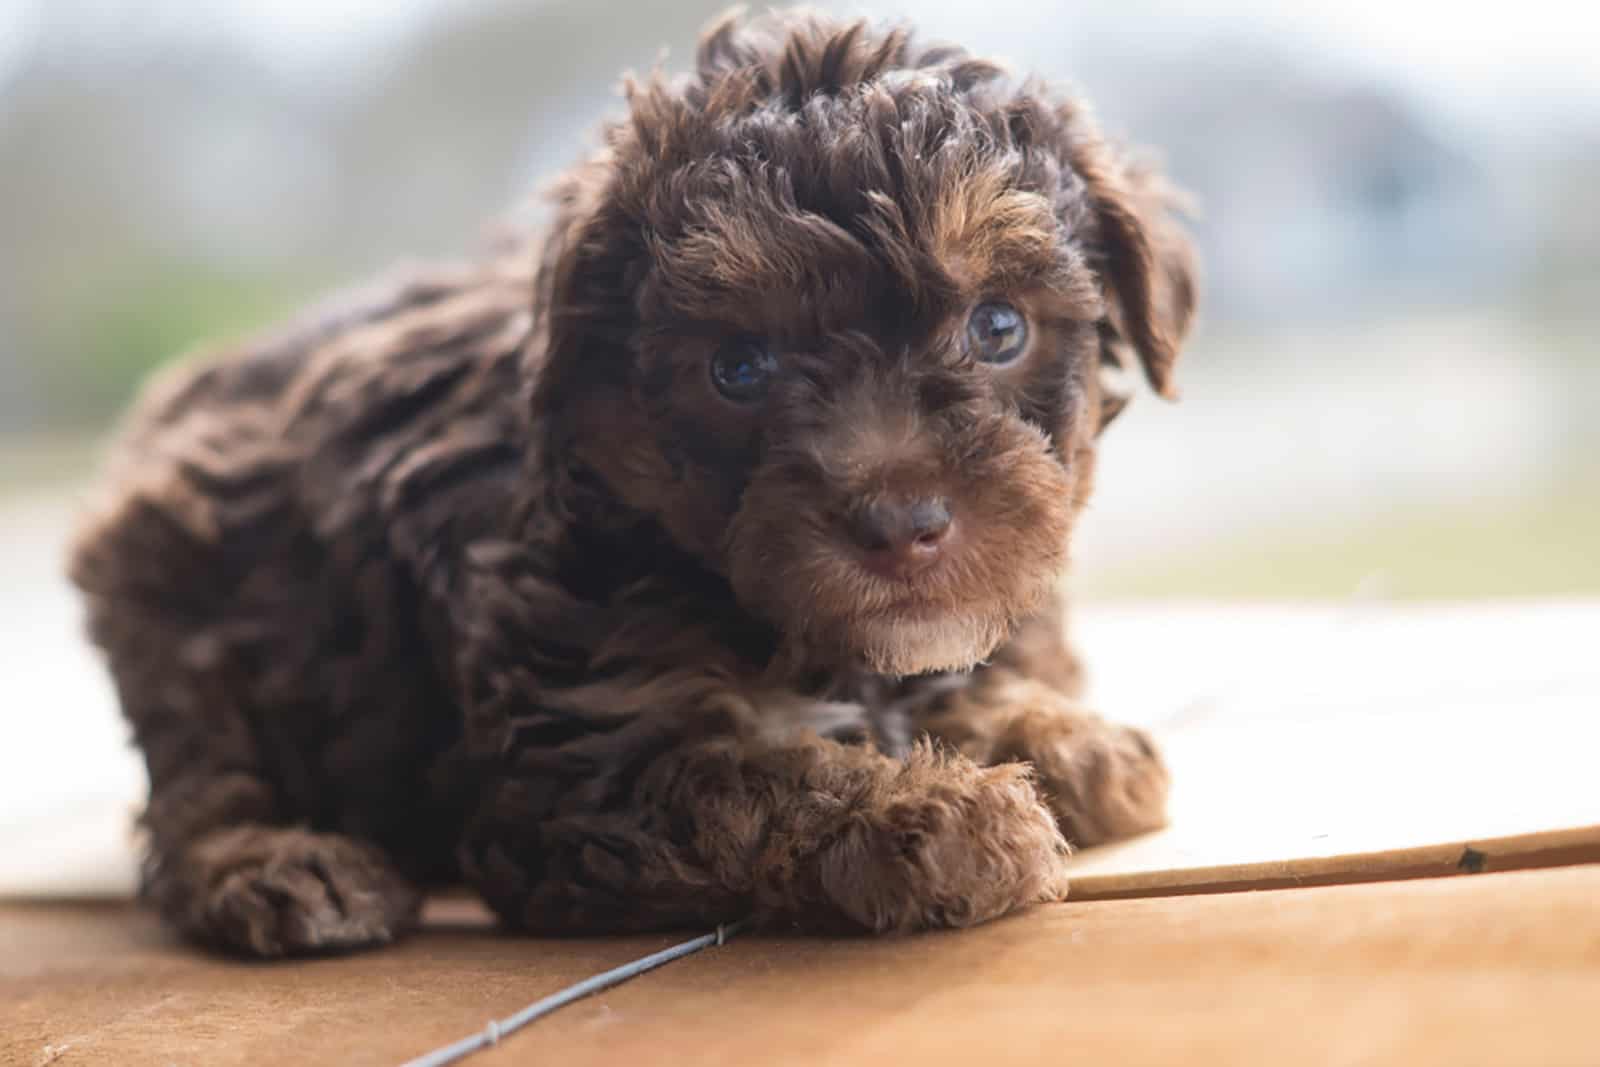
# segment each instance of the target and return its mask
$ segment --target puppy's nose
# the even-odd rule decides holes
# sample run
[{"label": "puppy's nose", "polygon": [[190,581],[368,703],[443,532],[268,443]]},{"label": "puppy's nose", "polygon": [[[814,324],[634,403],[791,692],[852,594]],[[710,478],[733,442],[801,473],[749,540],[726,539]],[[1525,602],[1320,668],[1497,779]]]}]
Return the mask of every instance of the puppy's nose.
[{"label": "puppy's nose", "polygon": [[867,564],[872,569],[888,576],[903,577],[922,571],[936,562],[947,544],[953,525],[953,520],[944,501],[936,498],[906,501],[875,501],[860,508],[853,514],[850,523],[851,534],[859,547],[864,550]]}]

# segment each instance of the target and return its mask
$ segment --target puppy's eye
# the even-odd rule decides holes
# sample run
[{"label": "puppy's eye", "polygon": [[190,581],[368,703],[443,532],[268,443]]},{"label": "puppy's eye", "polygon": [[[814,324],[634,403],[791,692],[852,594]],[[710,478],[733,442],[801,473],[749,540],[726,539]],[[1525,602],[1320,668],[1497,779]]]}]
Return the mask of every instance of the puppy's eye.
[{"label": "puppy's eye", "polygon": [[974,309],[968,321],[967,332],[969,350],[974,359],[993,364],[1006,364],[1020,357],[1026,346],[1028,330],[1026,321],[1020,312],[1010,304],[1002,302],[985,302]]},{"label": "puppy's eye", "polygon": [[777,370],[777,360],[760,340],[746,338],[727,343],[712,357],[710,372],[713,383],[722,395],[735,402],[749,403],[759,399],[764,395]]}]

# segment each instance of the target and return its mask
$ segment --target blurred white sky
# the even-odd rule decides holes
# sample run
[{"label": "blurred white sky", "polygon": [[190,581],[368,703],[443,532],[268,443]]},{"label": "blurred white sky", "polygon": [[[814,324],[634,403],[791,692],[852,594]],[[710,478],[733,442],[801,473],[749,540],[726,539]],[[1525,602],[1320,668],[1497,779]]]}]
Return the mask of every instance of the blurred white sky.
[{"label": "blurred white sky", "polygon": [[[1575,0],[1520,0],[1515,4],[1442,0],[1235,0],[1201,5],[1179,0],[1094,0],[1082,3],[1039,4],[1037,0],[892,0],[844,5],[877,14],[907,14],[976,46],[1021,23],[1092,22],[1134,34],[1154,47],[1179,38],[1191,41],[1209,32],[1255,33],[1304,42],[1306,54],[1363,64],[1383,78],[1407,83],[1446,110],[1465,114],[1507,108],[1561,122],[1600,120],[1600,62],[1595,59],[1595,42],[1600,40],[1600,7]],[[0,0],[0,74],[45,22],[114,43],[125,32],[170,36],[227,34],[247,43],[274,64],[320,66],[354,59],[353,46],[368,52],[399,36],[420,19],[450,6],[466,6],[481,0]],[[611,4],[620,10],[639,7],[641,0]],[[675,54],[682,55],[689,42],[671,42]]]}]

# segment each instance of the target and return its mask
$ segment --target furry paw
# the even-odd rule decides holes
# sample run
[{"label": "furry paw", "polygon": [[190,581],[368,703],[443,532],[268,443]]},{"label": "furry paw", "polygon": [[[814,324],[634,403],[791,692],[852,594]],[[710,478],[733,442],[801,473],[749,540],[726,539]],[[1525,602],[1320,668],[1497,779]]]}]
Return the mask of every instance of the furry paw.
[{"label": "furry paw", "polygon": [[186,862],[193,885],[180,921],[191,933],[225,948],[263,958],[346,951],[390,942],[415,920],[421,897],[392,867],[376,847],[346,837],[295,830],[249,829],[220,832],[195,846]]},{"label": "furry paw", "polygon": [[1034,766],[1039,788],[1072,847],[1085,847],[1160,828],[1166,823],[1166,807],[1170,778],[1155,742],[1141,729],[1110,723],[1082,711],[1068,699],[1040,687],[1038,705],[1016,715],[1001,738],[995,759],[1027,762]]},{"label": "furry paw", "polygon": [[1016,765],[982,768],[961,757],[941,756],[923,745],[912,752],[898,778],[848,817],[840,834],[818,855],[822,893],[854,924],[879,932],[974,925],[1033,903],[1063,899],[1067,890],[1068,846],[1035,789],[1028,770]]}]

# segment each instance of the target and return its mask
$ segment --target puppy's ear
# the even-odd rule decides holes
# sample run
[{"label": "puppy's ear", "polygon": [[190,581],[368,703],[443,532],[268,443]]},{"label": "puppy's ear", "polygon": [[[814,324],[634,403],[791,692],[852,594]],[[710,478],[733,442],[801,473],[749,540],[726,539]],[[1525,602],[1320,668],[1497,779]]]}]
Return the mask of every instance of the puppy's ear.
[{"label": "puppy's ear", "polygon": [[603,151],[566,173],[549,191],[554,211],[547,226],[534,284],[535,331],[525,357],[529,365],[524,379],[534,389],[530,401],[544,414],[559,414],[584,379],[615,370],[616,329],[621,317],[614,306],[620,288],[614,275],[625,269],[629,249],[617,247],[619,227],[607,225],[604,216],[605,194],[612,167],[609,152]]},{"label": "puppy's ear", "polygon": [[1177,218],[1184,206],[1182,198],[1153,168],[1121,159],[1103,142],[1089,141],[1080,148],[1073,163],[1085,182],[1098,233],[1098,267],[1107,286],[1109,330],[1103,338],[1103,366],[1121,367],[1120,343],[1136,352],[1152,388],[1166,399],[1177,399],[1174,372],[1180,349],[1189,332],[1197,303],[1198,271],[1193,245]]},{"label": "puppy's ear", "polygon": [[615,158],[607,148],[564,175],[551,192],[556,212],[548,227],[535,282],[535,324],[524,358],[528,405],[541,440],[535,457],[545,480],[545,502],[601,525],[634,522],[640,512],[657,515],[682,544],[690,544],[696,516],[679,489],[680,480],[660,448],[634,393],[632,340],[637,328],[636,300],[647,258],[645,232],[619,193]]}]

